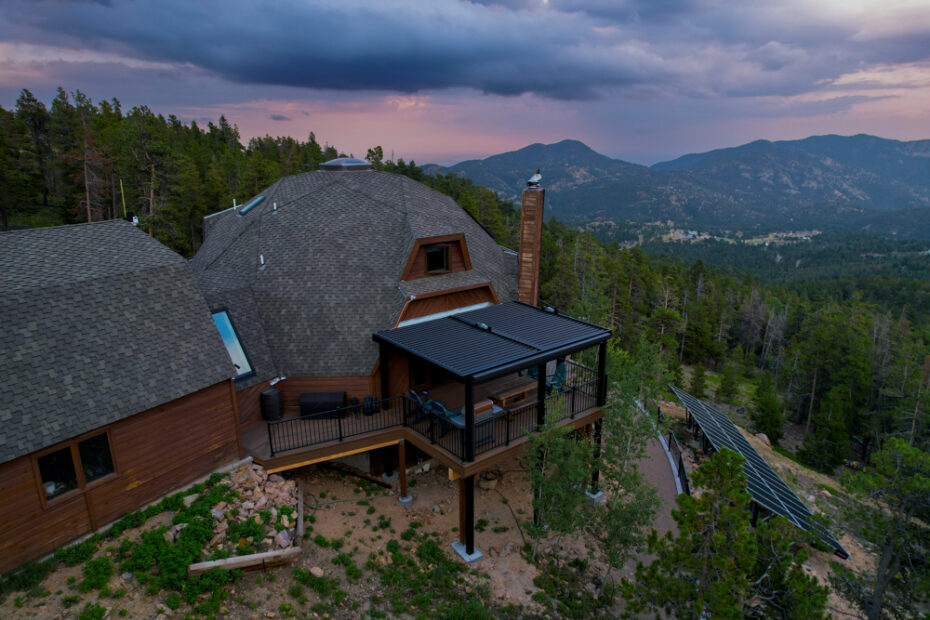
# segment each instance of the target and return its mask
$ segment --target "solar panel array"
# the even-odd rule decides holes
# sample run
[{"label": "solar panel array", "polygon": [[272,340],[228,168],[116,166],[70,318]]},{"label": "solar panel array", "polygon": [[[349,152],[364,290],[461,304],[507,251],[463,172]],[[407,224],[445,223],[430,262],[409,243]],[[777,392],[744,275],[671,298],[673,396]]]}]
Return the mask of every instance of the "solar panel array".
[{"label": "solar panel array", "polygon": [[[726,447],[742,455],[745,460],[744,469],[747,478],[748,488],[754,502],[774,513],[784,517],[797,527],[805,531],[811,530],[811,513],[798,497],[757,452],[727,416],[700,400],[674,386],[669,386],[716,450]],[[846,551],[830,533],[815,523],[814,530],[824,542],[835,549],[837,554],[845,559],[848,555]]]}]

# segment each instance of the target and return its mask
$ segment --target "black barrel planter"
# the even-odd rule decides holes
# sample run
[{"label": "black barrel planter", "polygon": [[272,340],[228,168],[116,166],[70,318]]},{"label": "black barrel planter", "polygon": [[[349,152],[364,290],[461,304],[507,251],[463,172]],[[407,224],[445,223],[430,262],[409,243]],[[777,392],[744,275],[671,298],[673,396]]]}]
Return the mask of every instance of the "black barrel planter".
[{"label": "black barrel planter", "polygon": [[280,390],[277,388],[271,388],[262,392],[260,396],[260,407],[263,419],[266,421],[273,421],[280,420],[283,416],[283,411]]}]

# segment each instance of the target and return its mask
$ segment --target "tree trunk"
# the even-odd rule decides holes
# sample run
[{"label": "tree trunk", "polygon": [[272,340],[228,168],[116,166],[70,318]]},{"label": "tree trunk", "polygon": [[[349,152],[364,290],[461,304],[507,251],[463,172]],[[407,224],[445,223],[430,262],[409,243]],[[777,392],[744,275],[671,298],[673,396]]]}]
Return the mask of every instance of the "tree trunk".
[{"label": "tree trunk", "polygon": [[818,369],[815,369],[812,386],[808,414],[806,422],[805,431],[805,438],[809,434],[811,421],[812,418],[814,401],[816,389]]},{"label": "tree trunk", "polygon": [[154,194],[155,172],[154,161],[151,165],[150,186],[149,191],[149,235],[153,237],[153,226],[152,224],[154,212]]}]

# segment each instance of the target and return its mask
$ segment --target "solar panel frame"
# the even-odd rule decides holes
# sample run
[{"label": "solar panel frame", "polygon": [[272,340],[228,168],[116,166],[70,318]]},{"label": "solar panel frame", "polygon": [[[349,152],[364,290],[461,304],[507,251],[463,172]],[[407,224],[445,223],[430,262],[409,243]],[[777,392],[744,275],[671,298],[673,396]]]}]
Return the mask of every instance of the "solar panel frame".
[{"label": "solar panel frame", "polygon": [[[728,417],[706,403],[671,384],[671,389],[682,403],[688,413],[696,422],[715,450],[725,447],[738,453],[744,457],[744,470],[752,500],[771,512],[783,516],[799,529],[810,531],[812,526],[810,510],[751,445]],[[834,548],[839,556],[846,559],[849,555],[839,542],[824,528],[814,525],[814,529],[822,541]]]}]

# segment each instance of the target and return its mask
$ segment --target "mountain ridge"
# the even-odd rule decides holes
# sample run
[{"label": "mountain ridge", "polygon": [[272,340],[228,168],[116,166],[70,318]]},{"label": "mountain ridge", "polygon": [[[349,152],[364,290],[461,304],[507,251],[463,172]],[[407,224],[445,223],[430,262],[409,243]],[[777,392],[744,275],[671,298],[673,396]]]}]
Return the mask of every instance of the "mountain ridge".
[{"label": "mountain ridge", "polygon": [[[596,221],[643,222],[671,220],[682,225],[747,230],[807,226],[872,230],[886,235],[930,237],[930,224],[925,225],[930,211],[930,140],[897,141],[864,134],[845,136],[830,134],[795,140],[758,140],[742,145],[686,155],[647,167],[602,155],[576,139],[547,144],[535,143],[517,150],[462,162],[448,167],[430,167],[431,171],[462,175],[497,192],[504,199],[517,201],[525,181],[538,168],[542,170],[543,184],[548,190],[549,214],[569,223]],[[909,230],[907,212],[912,211],[919,229]],[[894,215],[885,223],[880,214]]]}]

